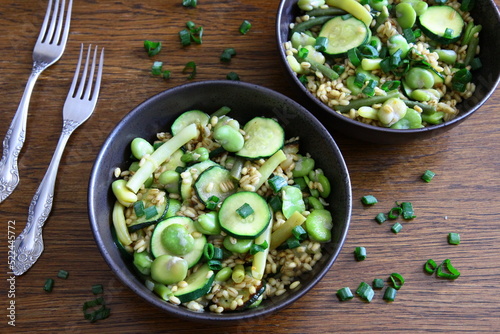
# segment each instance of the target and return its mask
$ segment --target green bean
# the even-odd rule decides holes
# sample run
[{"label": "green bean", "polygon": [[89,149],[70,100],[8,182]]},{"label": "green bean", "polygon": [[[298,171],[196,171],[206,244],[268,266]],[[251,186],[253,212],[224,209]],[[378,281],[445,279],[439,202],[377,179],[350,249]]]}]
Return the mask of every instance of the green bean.
[{"label": "green bean", "polygon": [[112,191],[115,196],[117,199],[123,206],[128,207],[137,201],[137,195],[126,187],[127,181],[122,179],[118,179],[120,180],[115,180],[112,184]]},{"label": "green bean", "polygon": [[339,8],[333,7],[329,7],[325,8],[315,8],[305,13],[311,17],[325,16],[328,15],[337,16],[347,14],[347,12],[346,11]]},{"label": "green bean", "polygon": [[251,247],[254,242],[253,239],[237,239],[230,236],[226,236],[223,241],[223,246],[228,250],[235,253],[244,254],[249,252]]},{"label": "green bean", "polygon": [[230,175],[237,180],[239,180],[241,176],[241,172],[243,168],[245,160],[243,158],[237,157],[234,160],[234,162],[230,170]]},{"label": "green bean", "polygon": [[352,109],[357,109],[363,106],[371,106],[375,104],[383,103],[389,99],[399,96],[399,91],[392,91],[387,93],[387,95],[377,95],[372,97],[364,98],[353,100],[347,105],[342,105],[334,106],[334,109],[343,113],[347,112]]},{"label": "green bean", "polygon": [[161,237],[161,243],[170,253],[181,256],[186,254],[193,250],[195,241],[193,236],[189,233],[185,226],[181,224],[171,224],[162,232]]},{"label": "green bean", "polygon": [[462,39],[462,45],[469,44],[474,35],[482,30],[482,26],[480,25],[474,25],[474,23],[473,22],[469,22],[464,31]]},{"label": "green bean", "polygon": [[243,265],[241,264],[236,264],[236,265],[234,268],[231,276],[234,282],[236,283],[240,283],[244,280],[245,276],[245,269]]},{"label": "green bean", "polygon": [[409,70],[405,76],[405,81],[410,89],[419,89],[423,88],[425,89],[430,88],[434,86],[434,77],[432,73],[426,69],[418,67],[414,67]]},{"label": "green bean", "polygon": [[220,117],[228,114],[231,110],[232,109],[226,106],[223,106],[209,116],[214,117]]},{"label": "green bean", "polygon": [[323,75],[332,80],[338,79],[339,75],[339,74],[329,67],[323,64],[319,63],[313,59],[306,57],[307,58],[303,59],[311,65],[311,69],[315,71],[320,71]]},{"label": "green bean", "polygon": [[219,222],[217,213],[215,211],[211,211],[198,216],[197,220],[194,221],[194,225],[197,230],[201,233],[208,235],[216,235],[220,234],[221,230]]},{"label": "green bean", "polygon": [[173,170],[168,170],[162,173],[161,173],[158,179],[159,183],[164,186],[165,190],[167,190],[167,192],[172,193],[178,194],[180,191],[180,174],[177,172]]},{"label": "green bean", "polygon": [[141,273],[145,275],[149,275],[151,271],[151,267],[153,260],[153,259],[147,251],[142,251],[144,252],[134,252],[134,258],[133,263],[135,266],[139,271]]},{"label": "green bean", "polygon": [[401,27],[403,29],[412,28],[416,21],[416,12],[412,5],[408,3],[400,3],[395,6],[396,19],[398,23]]},{"label": "green bean", "polygon": [[159,283],[167,285],[177,283],[185,279],[187,275],[188,267],[187,261],[181,258],[176,256],[172,256],[168,254],[163,254],[158,257],[152,262],[151,269],[151,275],[152,279]]},{"label": "green bean", "polygon": [[479,44],[479,38],[474,35],[476,34],[472,35],[468,44],[468,49],[467,47],[466,56],[464,62],[465,66],[468,66],[474,58],[476,56],[477,48]]},{"label": "green bean", "polygon": [[403,100],[407,106],[407,107],[412,108],[413,108],[416,106],[417,106],[421,109],[423,114],[428,114],[428,115],[432,114],[436,112],[436,108],[433,106],[428,104],[410,100]]},{"label": "green bean", "polygon": [[244,140],[243,136],[240,132],[229,125],[224,125],[215,129],[213,135],[214,139],[220,143],[223,148],[229,152],[237,152],[242,148],[244,144]]},{"label": "green bean", "polygon": [[305,223],[305,228],[311,239],[320,242],[327,242],[331,240],[331,230],[333,226],[333,222],[331,214],[328,210],[320,209],[316,209],[311,212],[307,217]]},{"label": "green bean", "polygon": [[228,280],[231,277],[232,273],[232,269],[229,267],[225,267],[216,273],[216,275],[214,281],[218,283],[224,282]]},{"label": "green bean", "polygon": [[317,8],[324,5],[325,4],[325,0],[298,0],[297,4],[300,9],[305,11],[309,11],[315,8]]},{"label": "green bean", "polygon": [[147,141],[145,139],[141,138],[137,138],[133,139],[131,143],[131,150],[132,154],[136,159],[140,160],[144,155],[148,154],[152,154],[154,151],[153,145],[152,145]]},{"label": "green bean", "polygon": [[310,18],[309,20],[301,22],[302,23],[295,24],[291,31],[292,34],[296,32],[303,32],[308,30],[315,26],[319,25],[323,25],[326,22],[334,17],[335,16],[328,15],[324,15],[326,16],[321,16],[314,18]]},{"label": "green bean", "polygon": [[292,172],[294,178],[295,177],[302,177],[307,175],[314,169],[315,165],[315,160],[310,157],[303,156],[299,154],[298,155],[298,159]]}]

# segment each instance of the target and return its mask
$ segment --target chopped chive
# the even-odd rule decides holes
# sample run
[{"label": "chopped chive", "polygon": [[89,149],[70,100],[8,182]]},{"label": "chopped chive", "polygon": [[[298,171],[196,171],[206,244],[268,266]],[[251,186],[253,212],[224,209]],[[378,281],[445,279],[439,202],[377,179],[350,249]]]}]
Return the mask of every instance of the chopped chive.
[{"label": "chopped chive", "polygon": [[226,79],[236,81],[240,81],[240,78],[238,74],[234,72],[230,72],[226,75]]},{"label": "chopped chive", "polygon": [[402,202],[401,204],[403,219],[407,220],[411,219],[416,218],[416,215],[414,213],[413,207],[411,202]]},{"label": "chopped chive", "polygon": [[207,262],[208,267],[212,270],[218,270],[222,269],[222,264],[220,260],[212,259],[208,261]]},{"label": "chopped chive", "polygon": [[383,279],[377,278],[375,280],[374,278],[372,285],[373,289],[381,289],[383,288],[385,284]]},{"label": "chopped chive", "polygon": [[356,291],[356,294],[362,299],[368,302],[372,302],[370,301],[372,300],[374,295],[374,291],[370,285],[365,282],[361,282]]},{"label": "chopped chive", "polygon": [[398,222],[397,222],[391,227],[391,231],[396,234],[400,232],[402,230],[403,226],[403,225]]},{"label": "chopped chive", "polygon": [[460,276],[460,272],[452,265],[450,259],[446,259],[437,267],[436,271],[436,275],[439,277],[450,279],[455,279],[459,277]]},{"label": "chopped chive", "polygon": [[185,7],[196,7],[197,5],[197,0],[182,0],[182,5]]},{"label": "chopped chive", "polygon": [[162,71],[163,62],[159,61],[155,61],[152,66],[151,71],[152,74],[155,75],[160,75]]},{"label": "chopped chive", "polygon": [[372,205],[378,202],[378,200],[372,195],[366,195],[361,198],[361,202],[366,205]]},{"label": "chopped chive", "polygon": [[460,244],[460,234],[451,232],[448,235],[448,243],[453,245],[457,245]]},{"label": "chopped chive", "polygon": [[427,170],[422,174],[421,179],[424,181],[428,183],[434,178],[435,174],[435,173],[429,170]]},{"label": "chopped chive", "polygon": [[391,81],[387,81],[382,84],[381,89],[387,92],[398,88],[400,86],[401,82],[398,80],[393,80]]},{"label": "chopped chive", "polygon": [[375,87],[376,87],[378,83],[376,80],[371,79],[368,83],[364,89],[363,87],[362,93],[366,95],[366,96],[370,96],[370,97],[374,95],[375,93]]},{"label": "chopped chive", "polygon": [[347,54],[350,62],[356,67],[360,66],[361,65],[361,61],[357,53],[357,49],[355,48],[351,48],[353,49],[348,50]]},{"label": "chopped chive", "polygon": [[246,218],[252,214],[254,213],[254,212],[253,208],[247,203],[244,203],[243,205],[239,207],[236,211],[241,218]]},{"label": "chopped chive", "polygon": [[337,65],[333,65],[332,68],[334,71],[340,75],[344,73],[345,71],[345,66],[336,64]]},{"label": "chopped chive", "polygon": [[396,289],[392,287],[388,286],[385,291],[383,297],[384,300],[387,301],[394,301],[397,294],[397,289]]},{"label": "chopped chive", "polygon": [[191,44],[191,35],[190,31],[186,29],[181,29],[183,30],[179,31],[179,35],[180,41],[182,46],[187,46]]},{"label": "chopped chive", "polygon": [[301,245],[299,240],[292,236],[293,237],[288,238],[278,249],[282,250],[287,249],[293,249],[298,247]]},{"label": "chopped chive", "polygon": [[308,56],[309,52],[310,51],[306,48],[300,48],[298,52],[298,57],[301,58],[306,58]]},{"label": "chopped chive", "polygon": [[407,42],[410,43],[414,43],[416,40],[415,35],[412,29],[410,28],[407,28],[403,29],[403,35]]},{"label": "chopped chive", "polygon": [[150,57],[156,55],[160,52],[162,47],[162,43],[160,42],[154,42],[149,40],[145,40],[144,43],[144,47]]},{"label": "chopped chive", "polygon": [[278,196],[274,196],[270,198],[268,202],[271,207],[271,208],[274,212],[281,211],[282,207],[282,202],[280,197]]},{"label": "chopped chive", "polygon": [[171,74],[171,71],[169,70],[164,70],[162,73],[162,77],[165,79],[169,79]]},{"label": "chopped chive", "polygon": [[308,235],[304,228],[300,225],[296,226],[292,229],[292,234],[297,240],[302,241],[306,240]]},{"label": "chopped chive", "polygon": [[365,247],[356,247],[354,253],[355,258],[357,261],[361,261],[365,260],[367,256],[366,249]]},{"label": "chopped chive", "polygon": [[328,45],[328,38],[326,37],[321,36],[316,38],[316,43],[315,41],[314,49],[320,52],[321,52],[325,51]]},{"label": "chopped chive", "polygon": [[144,208],[145,217],[146,219],[150,219],[158,215],[158,212],[156,206],[151,206],[145,209]]},{"label": "chopped chive", "polygon": [[98,285],[93,285],[92,288],[92,293],[95,295],[103,293],[103,285],[101,284],[96,284]]},{"label": "chopped chive", "polygon": [[345,301],[353,299],[353,297],[354,297],[350,288],[349,287],[345,287],[340,289],[335,293],[340,301]]},{"label": "chopped chive", "polygon": [[144,211],[144,202],[141,200],[137,201],[133,204],[133,206],[135,214],[137,217],[141,217],[144,216],[145,212]]},{"label": "chopped chive", "polygon": [[481,61],[479,57],[475,57],[471,62],[471,64],[470,62],[471,68],[472,70],[476,70],[482,67],[482,65]]},{"label": "chopped chive", "polygon": [[236,52],[234,48],[225,48],[221,54],[220,59],[223,62],[230,62],[232,56],[236,55]]},{"label": "chopped chive", "polygon": [[[110,309],[105,306],[105,303],[103,297],[100,297],[93,300],[85,302],[83,306],[83,308],[84,318],[90,321],[91,322],[95,322],[95,321],[104,319],[108,317],[110,313]],[[94,311],[92,312],[88,312],[89,309],[94,309]],[[95,309],[96,306],[102,306],[99,308]]]},{"label": "chopped chive", "polygon": [[366,75],[362,73],[357,73],[355,77],[354,84],[356,86],[360,88],[362,88],[364,84],[366,79]]},{"label": "chopped chive", "polygon": [[67,271],[63,270],[59,270],[58,275],[57,273],[57,277],[61,278],[66,279],[68,278],[69,274]]},{"label": "chopped chive", "polygon": [[53,288],[54,284],[54,280],[51,278],[47,278],[49,279],[46,279],[43,289],[48,292],[51,292]]},{"label": "chopped chive", "polygon": [[182,73],[189,73],[189,75],[187,78],[188,80],[192,79],[196,76],[197,70],[196,63],[192,61],[191,61],[187,63],[182,71]]},{"label": "chopped chive", "polygon": [[395,289],[398,290],[404,285],[405,281],[404,277],[401,274],[397,273],[393,273],[390,275],[390,279]]},{"label": "chopped chive", "polygon": [[394,219],[398,218],[401,213],[402,213],[403,209],[399,206],[395,207],[394,207],[389,211],[388,216],[389,219]]},{"label": "chopped chive", "polygon": [[446,28],[444,33],[444,37],[447,38],[451,38],[453,35],[454,30],[450,28]]},{"label": "chopped chive", "polygon": [[244,35],[247,33],[248,33],[252,26],[250,22],[247,20],[243,20],[239,28],[239,32]]},{"label": "chopped chive", "polygon": [[219,198],[217,196],[213,195],[208,200],[205,206],[206,206],[207,209],[212,210],[216,208],[218,203],[219,203]]},{"label": "chopped chive", "polygon": [[431,274],[435,272],[437,268],[437,264],[436,263],[433,259],[428,259],[424,265],[424,269],[426,273]]},{"label": "chopped chive", "polygon": [[207,243],[204,245],[203,252],[204,259],[208,261],[213,259],[214,258],[215,250],[215,246],[211,243]]},{"label": "chopped chive", "polygon": [[279,175],[275,175],[269,179],[268,182],[268,183],[272,190],[276,193],[280,191],[284,186],[288,185],[287,180],[283,177]]},{"label": "chopped chive", "polygon": [[377,222],[377,223],[381,224],[387,220],[387,216],[383,213],[379,213],[375,218],[375,219]]},{"label": "chopped chive", "polygon": [[223,250],[219,247],[214,247],[213,258],[211,259],[218,260],[222,260],[224,258],[224,254]]},{"label": "chopped chive", "polygon": [[260,244],[252,244],[252,245],[249,252],[250,252],[251,255],[254,255],[259,252],[263,252],[264,250],[268,248],[268,244],[267,241],[264,241],[263,243],[259,245]]}]

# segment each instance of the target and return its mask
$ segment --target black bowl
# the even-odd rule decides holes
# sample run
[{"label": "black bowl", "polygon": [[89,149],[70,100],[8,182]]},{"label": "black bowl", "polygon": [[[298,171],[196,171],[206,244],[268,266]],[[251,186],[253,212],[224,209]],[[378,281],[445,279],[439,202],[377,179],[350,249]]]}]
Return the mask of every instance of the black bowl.
[{"label": "black bowl", "polygon": [[[162,310],[182,318],[201,322],[247,320],[268,315],[289,305],[309,291],[328,271],[339,254],[348,231],[352,204],[350,180],[344,160],[336,144],[326,129],[304,108],[292,100],[271,90],[251,84],[226,80],[191,83],[167,90],[145,101],[124,117],[116,126],[104,143],[96,159],[89,182],[88,200],[90,224],[98,247],[104,258],[117,277],[127,286],[144,299]],[[202,313],[191,311],[184,307],[174,305],[164,301],[148,290],[116,246],[111,235],[111,213],[114,200],[110,185],[114,179],[113,172],[116,167],[128,168],[130,153],[129,144],[134,137],[141,137],[152,140],[157,132],[166,131],[176,116],[185,111],[197,108],[211,113],[222,106],[232,107],[231,116],[243,122],[255,116],[275,117],[284,127],[287,137],[301,136],[301,150],[311,153],[334,186],[329,202],[333,212],[334,225],[332,242],[325,244],[324,256],[314,267],[313,271],[302,277],[300,288],[263,302],[259,307],[236,313],[217,314],[206,311]]]},{"label": "black bowl", "polygon": [[328,129],[339,132],[353,138],[379,144],[390,144],[407,142],[417,139],[425,139],[442,133],[460,124],[482,106],[495,90],[500,80],[500,63],[498,59],[496,44],[491,42],[497,40],[497,35],[500,28],[500,13],[493,0],[477,0],[471,14],[474,19],[475,24],[482,24],[482,29],[480,35],[480,57],[483,67],[474,72],[473,81],[476,85],[476,90],[472,97],[464,101],[458,105],[459,113],[453,120],[419,129],[398,130],[373,126],[340,115],[319,100],[304,87],[293,70],[288,65],[284,47],[284,43],[290,40],[290,23],[295,22],[295,18],[301,14],[297,4],[297,0],[282,0],[278,9],[276,25],[276,34],[279,56],[291,86],[299,93],[297,100],[321,120]]}]

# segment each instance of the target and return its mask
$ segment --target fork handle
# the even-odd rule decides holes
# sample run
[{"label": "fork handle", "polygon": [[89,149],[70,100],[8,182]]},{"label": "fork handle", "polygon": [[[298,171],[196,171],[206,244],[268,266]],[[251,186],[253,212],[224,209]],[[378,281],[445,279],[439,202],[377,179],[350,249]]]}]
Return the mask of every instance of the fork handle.
[{"label": "fork handle", "polygon": [[30,100],[33,89],[41,71],[38,67],[34,66],[31,74],[28,79],[25,89],[18,108],[4,139],[3,144],[3,153],[0,162],[0,203],[4,201],[14,190],[18,184],[20,179],[18,168],[18,157],[25,141],[28,110]]},{"label": "fork handle", "polygon": [[37,260],[43,251],[42,228],[50,213],[52,208],[56,178],[59,165],[68,139],[75,127],[69,122],[65,121],[61,135],[50,163],[45,175],[38,188],[30,204],[27,222],[24,229],[14,242],[15,258],[13,271],[15,275],[20,275],[27,271]]}]

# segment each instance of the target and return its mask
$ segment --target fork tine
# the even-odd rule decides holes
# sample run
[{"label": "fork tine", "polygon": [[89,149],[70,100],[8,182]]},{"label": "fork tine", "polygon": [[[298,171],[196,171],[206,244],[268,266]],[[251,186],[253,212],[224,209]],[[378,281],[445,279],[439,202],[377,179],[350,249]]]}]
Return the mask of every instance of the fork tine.
[{"label": "fork tine", "polygon": [[[103,68],[104,56],[104,48],[101,49],[97,76],[95,81],[95,85],[91,99],[92,100],[93,100],[95,104],[99,95],[101,82]],[[96,48],[97,50],[97,45]]]},{"label": "fork tine", "polygon": [[44,40],[44,42],[48,42],[50,44],[53,38],[55,28],[57,21],[58,13],[60,8],[59,4],[59,0],[56,0],[54,5],[53,8],[52,14],[50,18],[50,24],[46,33]]},{"label": "fork tine", "polygon": [[44,41],[47,34],[47,27],[49,23],[49,19],[51,18],[52,2],[54,1],[50,0],[49,1],[43,23],[41,28],[40,33],[38,37],[37,43],[41,43]]},{"label": "fork tine", "polygon": [[71,96],[74,97],[76,96],[76,87],[78,80],[82,58],[83,52],[83,44],[81,44],[80,54],[79,57],[75,72],[72,83],[70,88]]},{"label": "fork tine", "polygon": [[68,5],[66,10],[66,0],[54,0],[49,0],[45,16],[37,42],[38,43],[46,43],[59,45],[65,43],[68,37],[71,18],[72,6],[72,0],[69,0]]},{"label": "fork tine", "polygon": [[82,99],[83,91],[86,84],[86,80],[88,67],[90,57],[91,47],[93,46],[89,45],[87,52],[86,60],[84,68],[82,71],[82,76],[80,80],[80,85],[79,83],[78,91],[75,96],[76,98],[81,99]]},{"label": "fork tine", "polygon": [[[97,52],[97,47],[96,45],[94,52],[92,64],[89,77],[87,83],[85,93],[84,91],[85,96],[82,96],[82,99],[89,100],[90,100],[91,93],[92,89],[92,85],[95,71],[96,60]],[[91,50],[89,48],[89,55]]]},{"label": "fork tine", "polygon": [[57,40],[57,45],[64,44],[68,38],[71,18],[73,0],[69,0],[66,12],[66,16],[64,22],[64,27],[62,35],[61,34],[61,29],[63,20],[64,12],[64,2],[63,5],[63,10],[60,14],[60,18],[59,19],[60,25],[57,32],[56,36],[60,37]]}]

